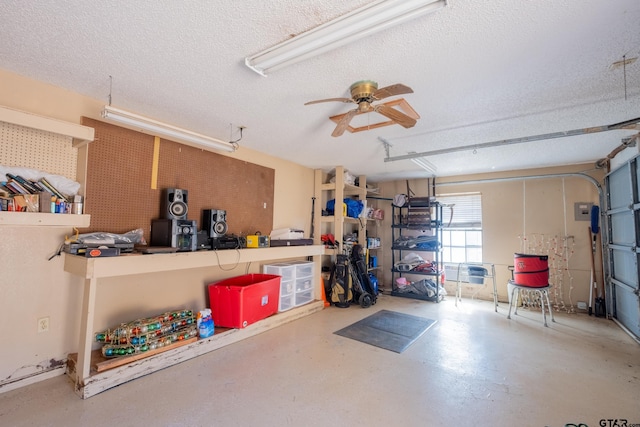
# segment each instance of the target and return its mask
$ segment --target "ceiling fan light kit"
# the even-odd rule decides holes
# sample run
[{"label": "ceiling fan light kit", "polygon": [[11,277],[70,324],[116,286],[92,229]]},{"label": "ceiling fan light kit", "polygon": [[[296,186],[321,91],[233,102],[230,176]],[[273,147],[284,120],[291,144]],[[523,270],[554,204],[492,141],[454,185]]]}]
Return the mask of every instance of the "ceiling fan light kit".
[{"label": "ceiling fan light kit", "polygon": [[329,51],[357,40],[382,31],[447,6],[447,0],[380,0],[364,6],[256,54],[245,58],[245,64],[254,71],[264,76],[279,69],[298,62]]},{"label": "ceiling fan light kit", "polygon": [[109,121],[115,122],[126,128],[155,136],[163,137],[170,140],[203,149],[228,152],[232,152],[236,150],[237,146],[231,143],[204,135],[158,121],[126,111],[109,106],[105,106],[101,114],[103,118]]}]

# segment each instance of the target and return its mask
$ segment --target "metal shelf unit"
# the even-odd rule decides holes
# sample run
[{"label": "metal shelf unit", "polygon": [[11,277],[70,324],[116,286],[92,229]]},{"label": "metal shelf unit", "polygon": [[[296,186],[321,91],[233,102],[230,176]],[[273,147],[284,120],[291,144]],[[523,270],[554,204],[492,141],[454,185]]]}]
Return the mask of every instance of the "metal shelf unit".
[{"label": "metal shelf unit", "polygon": [[[436,201],[430,201],[425,204],[415,205],[410,204],[400,207],[392,205],[392,269],[392,290],[390,295],[436,302],[440,302],[444,296],[440,292],[440,283],[443,276],[441,243],[442,237],[442,206]],[[435,286],[435,296],[430,296],[416,293],[400,291],[395,279],[407,276],[425,276],[431,280]],[[412,252],[427,252],[432,254],[431,264],[435,266],[435,271],[402,270],[397,268],[397,262],[403,259],[403,254]],[[423,248],[398,245],[403,236],[432,236],[435,241],[435,248]],[[418,207],[424,211],[428,209],[430,213],[423,223],[411,217],[411,208]]]}]

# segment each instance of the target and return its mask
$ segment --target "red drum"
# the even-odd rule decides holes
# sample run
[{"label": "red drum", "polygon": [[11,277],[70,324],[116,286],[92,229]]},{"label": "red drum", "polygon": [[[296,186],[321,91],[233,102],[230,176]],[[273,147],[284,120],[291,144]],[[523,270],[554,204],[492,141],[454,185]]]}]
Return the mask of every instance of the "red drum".
[{"label": "red drum", "polygon": [[520,254],[516,253],[514,255],[514,283],[521,286],[534,287],[544,287],[548,286],[549,275],[548,260],[548,256],[543,255]]}]

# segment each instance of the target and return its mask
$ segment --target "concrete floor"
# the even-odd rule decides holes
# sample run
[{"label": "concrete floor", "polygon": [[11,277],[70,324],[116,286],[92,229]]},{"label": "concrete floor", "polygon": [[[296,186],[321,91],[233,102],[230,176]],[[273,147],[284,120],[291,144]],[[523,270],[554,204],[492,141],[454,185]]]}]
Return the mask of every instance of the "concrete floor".
[{"label": "concrete floor", "polygon": [[[259,426],[562,426],[569,423],[602,426],[601,419],[626,419],[628,424],[640,423],[640,346],[612,321],[581,314],[556,314],[556,322],[543,327],[540,313],[522,309],[511,321],[506,318],[507,304],[501,303],[497,314],[489,302],[465,300],[455,308],[453,296],[439,304],[381,295],[376,305],[366,310],[356,306],[346,309],[330,308],[243,341],[133,381],[84,400],[75,395],[67,376],[60,376],[0,395],[0,425],[5,426]],[[401,355],[336,335],[332,333],[383,308],[437,320],[436,324]]]}]

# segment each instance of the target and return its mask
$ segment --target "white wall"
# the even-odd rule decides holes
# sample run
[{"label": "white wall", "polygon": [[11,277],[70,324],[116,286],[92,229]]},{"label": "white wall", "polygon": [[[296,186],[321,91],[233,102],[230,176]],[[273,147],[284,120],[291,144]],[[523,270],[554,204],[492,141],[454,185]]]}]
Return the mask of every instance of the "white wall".
[{"label": "white wall", "polygon": [[[0,323],[0,336],[3,340],[0,350],[0,392],[11,388],[14,382],[56,367],[66,359],[68,353],[77,352],[83,280],[63,271],[63,256],[47,261],[67,235],[72,235],[72,229],[51,227],[13,227],[0,225],[2,243],[0,250],[0,312],[4,313],[4,321]],[[242,264],[229,271],[212,268],[191,270],[166,274],[141,275],[101,282],[98,290],[95,323],[96,331],[138,318],[182,307],[197,309],[206,307],[205,285],[212,281],[260,270],[260,266]],[[49,85],[13,74],[0,69],[0,105],[79,124],[82,116],[98,119],[104,103]],[[307,236],[310,230],[311,199],[314,189],[314,170],[242,147],[232,157],[275,169],[274,216],[274,228],[293,227],[304,229]],[[37,334],[37,320],[42,317],[50,317],[50,331]]]},{"label": "white wall", "polygon": [[[599,205],[598,190],[589,180],[574,177],[500,181],[481,183],[463,183],[467,181],[508,178],[526,175],[545,175],[586,171],[601,179],[603,171],[593,171],[593,165],[577,165],[558,168],[531,170],[506,174],[492,174],[438,179],[436,193],[441,195],[470,192],[480,192],[482,196],[483,222],[483,262],[495,263],[496,269],[498,294],[501,301],[507,301],[507,283],[511,276],[508,266],[513,264],[515,252],[542,253],[550,243],[557,242],[561,248],[566,240],[569,256],[568,269],[559,273],[557,302],[576,305],[577,301],[588,301],[590,272],[590,243],[588,229],[590,221],[574,221],[574,202],[591,202]],[[391,197],[399,193],[406,193],[406,181],[380,184],[384,197]],[[427,196],[427,184],[425,180],[409,180],[411,189],[419,196]],[[391,239],[391,207],[385,214],[384,245],[390,246]],[[389,269],[392,263],[390,252],[385,252],[384,263],[385,278],[384,283],[387,288],[391,289],[391,275]],[[487,284],[477,296],[486,299],[491,298],[492,288]],[[464,285],[463,294],[468,296],[478,290],[478,286]],[[454,283],[448,282],[444,285],[450,295],[454,294]],[[597,260],[597,274],[601,281],[602,263]],[[458,185],[450,185],[454,182],[462,182]]]}]

